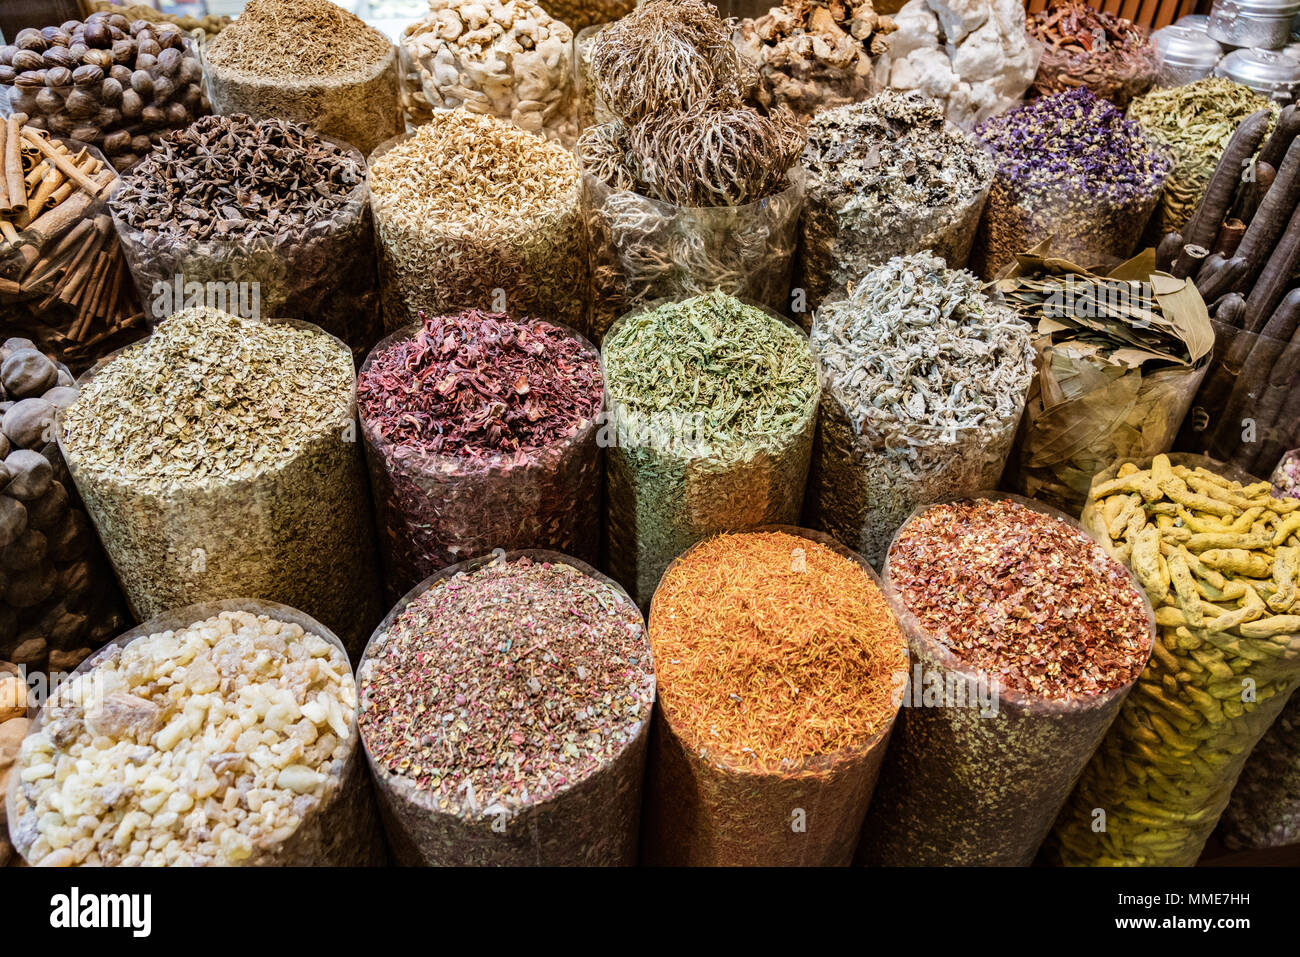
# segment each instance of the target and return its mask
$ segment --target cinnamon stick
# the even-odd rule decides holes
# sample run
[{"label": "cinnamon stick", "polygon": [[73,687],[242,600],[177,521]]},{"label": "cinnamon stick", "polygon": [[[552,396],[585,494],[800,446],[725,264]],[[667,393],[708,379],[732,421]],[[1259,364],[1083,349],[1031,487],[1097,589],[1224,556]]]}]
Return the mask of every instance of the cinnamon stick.
[{"label": "cinnamon stick", "polygon": [[[0,174],[0,214],[8,213],[12,211],[9,198],[7,179]],[[0,123],[0,172],[3,172],[3,162],[6,151],[7,135],[7,123]]]},{"label": "cinnamon stick", "polygon": [[22,137],[23,141],[37,149],[59,169],[83,189],[97,198],[101,186],[88,176],[64,153],[59,152],[54,145],[43,137],[32,134],[24,133]]},{"label": "cinnamon stick", "polygon": [[21,212],[27,208],[27,202],[21,158],[22,129],[18,116],[9,116],[6,122],[6,137],[4,155],[4,170],[8,196],[8,208],[16,212]]}]

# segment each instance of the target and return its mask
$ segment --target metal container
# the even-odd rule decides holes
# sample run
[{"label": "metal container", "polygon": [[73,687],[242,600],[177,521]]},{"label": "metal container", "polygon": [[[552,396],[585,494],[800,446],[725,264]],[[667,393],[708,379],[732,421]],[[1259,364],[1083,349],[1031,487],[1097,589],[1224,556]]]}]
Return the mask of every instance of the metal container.
[{"label": "metal container", "polygon": [[1284,104],[1292,102],[1300,88],[1300,59],[1281,52],[1258,49],[1244,49],[1233,51],[1224,57],[1215,68],[1214,75],[1226,77],[1276,101]]},{"label": "metal container", "polygon": [[1290,36],[1292,21],[1300,11],[1299,0],[1216,0],[1211,12],[1207,33],[1212,39],[1231,47],[1249,47],[1277,50],[1286,45]]},{"label": "metal container", "polygon": [[1205,32],[1208,27],[1210,19],[1209,15],[1205,14],[1190,14],[1180,18],[1174,25],[1181,27],[1189,27],[1200,31]]},{"label": "metal container", "polygon": [[1223,55],[1222,47],[1204,33],[1192,27],[1174,25],[1155,31],[1152,35],[1159,63],[1156,80],[1156,87],[1178,87],[1210,76]]}]

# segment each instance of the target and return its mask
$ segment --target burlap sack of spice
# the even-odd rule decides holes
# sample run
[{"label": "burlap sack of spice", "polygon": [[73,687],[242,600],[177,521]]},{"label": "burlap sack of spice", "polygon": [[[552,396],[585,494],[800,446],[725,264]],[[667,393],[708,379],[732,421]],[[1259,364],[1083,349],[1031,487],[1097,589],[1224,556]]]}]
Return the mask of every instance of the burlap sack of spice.
[{"label": "burlap sack of spice", "polygon": [[[1113,556],[1132,567],[1153,601],[1159,632],[1152,657],[1120,715],[1085,770],[1046,847],[1050,860],[1067,865],[1190,866],[1197,862],[1252,751],[1281,712],[1300,681],[1300,620],[1295,607],[1300,580],[1300,500],[1273,498],[1270,484],[1216,460],[1194,455],[1160,455],[1142,462],[1121,462],[1095,477],[1083,521]],[[1098,809],[1105,811],[1104,827],[1099,826]]]},{"label": "burlap sack of spice", "polygon": [[[652,671],[644,682],[634,679],[605,700],[624,704],[637,698],[637,708],[624,714],[630,736],[610,759],[585,768],[547,795],[530,797],[526,786],[491,804],[471,788],[457,788],[454,798],[441,795],[436,787],[460,774],[468,782],[467,768],[430,751],[421,752],[420,767],[405,767],[400,774],[377,759],[377,743],[363,726],[362,742],[378,794],[380,811],[394,859],[403,866],[629,866],[635,863],[654,684]],[[494,562],[513,563],[520,559],[561,564],[614,591],[634,611],[631,600],[616,583],[584,563],[552,551],[528,548],[482,556],[448,567],[420,583],[398,602],[374,633],[357,670],[361,711],[375,709],[370,688],[395,622],[413,602],[462,574],[473,573]],[[530,669],[506,665],[497,669],[501,682],[522,694],[541,695],[540,682]],[[439,700],[433,707],[452,709],[467,706],[496,708],[499,701],[484,701],[472,681],[455,702]],[[499,749],[518,755],[528,733],[540,738],[546,731],[516,728],[510,743],[503,741]],[[560,772],[548,764],[528,768],[526,774],[557,776]],[[417,785],[413,776],[430,772],[446,777]],[[642,623],[639,638],[646,657],[640,664],[648,667],[650,654]],[[519,653],[507,643],[495,649],[498,654]],[[515,623],[522,634],[527,628],[526,620]],[[459,738],[463,758],[467,739]],[[577,679],[586,680],[581,667]],[[555,667],[573,663],[559,660]]]},{"label": "burlap sack of spice", "polygon": [[[347,725],[346,758],[330,763],[322,788],[311,796],[298,797],[301,819],[290,833],[253,841],[248,856],[237,862],[242,866],[374,866],[386,863],[387,855],[370,780],[362,756],[357,706],[344,716]],[[103,662],[116,660],[126,646],[139,639],[172,631],[179,631],[227,612],[243,612],[301,626],[305,633],[317,636],[340,651],[346,662],[347,653],[338,637],[310,616],[280,603],[247,599],[232,599],[202,603],[168,611],[127,631],[83,662],[68,680],[91,673]],[[19,851],[26,853],[36,835],[36,824],[20,792],[19,775],[13,774],[7,798],[7,814]],[[92,699],[71,708],[73,720],[80,723],[100,703]],[[241,695],[233,690],[215,693],[228,703],[227,714],[237,712]],[[29,735],[39,732],[49,721],[48,702],[29,729]],[[130,721],[130,707],[120,711],[119,721]],[[205,841],[184,827],[177,833]],[[199,717],[196,730],[203,730],[204,717]],[[59,709],[66,724],[68,709]],[[147,750],[161,749],[156,743],[147,745]],[[226,784],[234,794],[234,779]],[[327,725],[322,734],[334,730]]]},{"label": "burlap sack of spice", "polygon": [[[896,694],[884,722],[852,744],[833,753],[809,755],[800,764],[775,771],[741,762],[682,722],[665,706],[662,675],[651,737],[642,857],[645,864],[679,866],[840,866],[850,864],[899,712]],[[775,524],[758,528],[755,532],[778,532],[824,546],[857,566],[881,596],[895,640],[902,644],[896,618],[897,611],[871,567],[858,555],[821,532]],[[798,626],[782,638],[788,680],[795,680],[809,650],[799,647]],[[892,667],[906,669],[906,648],[877,648],[883,659],[895,655]],[[802,621],[797,589],[784,610],[793,621]],[[664,577],[691,554],[691,549],[675,560]],[[879,688],[859,687],[857,694],[877,693]],[[663,583],[655,593],[663,611]],[[654,626],[656,611],[653,601],[649,620]],[[759,622],[767,608],[754,609]],[[769,659],[767,669],[779,667]]]},{"label": "burlap sack of spice", "polygon": [[[988,679],[928,633],[907,608],[891,576],[888,558],[884,569],[885,589],[896,606],[908,640],[913,670],[907,691],[909,706],[903,709],[864,829],[856,860],[861,864],[895,866],[1030,865],[1088,761],[1118,713],[1134,682],[1089,697],[1058,699],[997,687],[997,713],[986,715],[975,693]],[[1081,529],[1075,520],[1041,503],[999,492],[984,492],[966,498],[1012,501]],[[966,703],[941,698],[936,706],[924,698],[931,686],[967,694]],[[895,544],[906,527],[931,506],[918,507],[895,535]],[[1151,636],[1155,625],[1144,597]],[[1029,543],[1015,547],[1019,554]]]},{"label": "burlap sack of spice", "polygon": [[[1155,270],[1154,250],[1148,250],[1107,272],[1092,272],[1065,259],[1049,256],[1050,241],[1040,244],[1002,271],[992,284],[1037,330],[1038,369],[1001,485],[1078,514],[1083,507],[1092,477],[1120,460],[1147,457],[1170,449],[1208,366],[1214,335],[1204,302],[1192,283]],[[1070,289],[1087,291],[1091,282],[1110,280],[1147,284],[1160,312],[1145,308],[1139,296],[1120,297],[1107,290],[1104,300],[1090,301]],[[1073,283],[1062,291],[1049,284],[1059,281]]]}]

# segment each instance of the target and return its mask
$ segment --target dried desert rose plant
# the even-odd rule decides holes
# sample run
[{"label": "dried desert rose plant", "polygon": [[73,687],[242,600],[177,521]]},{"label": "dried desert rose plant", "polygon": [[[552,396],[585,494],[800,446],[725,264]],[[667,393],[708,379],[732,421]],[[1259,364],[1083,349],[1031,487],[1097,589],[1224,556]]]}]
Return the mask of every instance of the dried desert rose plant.
[{"label": "dried desert rose plant", "polygon": [[580,189],[578,163],[568,150],[496,117],[474,114],[462,109],[438,113],[412,135],[387,146],[371,157],[371,199],[380,245],[380,269],[386,329],[391,332],[416,319],[418,311],[453,312],[465,306],[523,312],[582,329],[586,313],[582,293],[587,287],[586,245],[579,205]]},{"label": "dried desert rose plant", "polygon": [[875,77],[876,60],[889,50],[888,35],[897,29],[893,19],[876,13],[871,0],[784,0],[761,17],[742,20],[734,35],[738,49],[758,66],[758,82],[751,96],[763,110],[786,106],[805,122],[820,110],[861,101],[881,86]]}]

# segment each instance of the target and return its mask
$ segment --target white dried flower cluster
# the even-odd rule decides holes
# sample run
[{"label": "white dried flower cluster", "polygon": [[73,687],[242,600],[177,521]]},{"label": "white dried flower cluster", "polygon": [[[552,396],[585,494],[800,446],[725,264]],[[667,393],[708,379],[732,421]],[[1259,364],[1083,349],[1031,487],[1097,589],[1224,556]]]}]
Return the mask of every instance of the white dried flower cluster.
[{"label": "white dried flower cluster", "polygon": [[157,633],[112,648],[94,666],[66,681],[45,707],[40,728],[23,740],[19,758],[20,780],[15,811],[14,842],[29,863],[47,865],[226,865],[246,862],[282,843],[337,792],[356,739],[356,687],[345,655],[338,645],[297,625],[242,611],[226,611],[180,630]]},{"label": "white dried flower cluster", "polygon": [[433,108],[452,109],[463,106],[466,110],[507,118],[523,129],[548,135],[571,144],[577,138],[572,60],[573,30],[527,0],[429,0],[430,13],[406,29],[401,40],[419,68],[426,99]]}]

